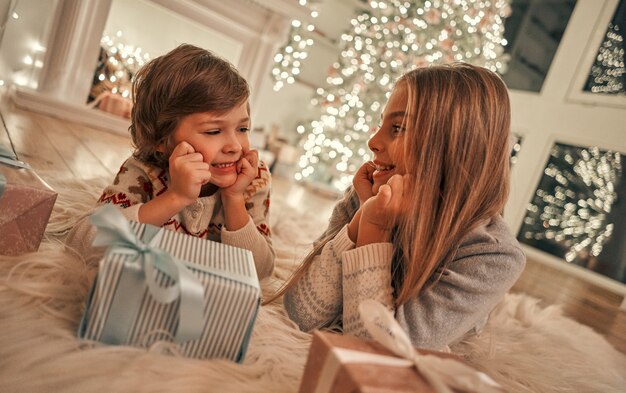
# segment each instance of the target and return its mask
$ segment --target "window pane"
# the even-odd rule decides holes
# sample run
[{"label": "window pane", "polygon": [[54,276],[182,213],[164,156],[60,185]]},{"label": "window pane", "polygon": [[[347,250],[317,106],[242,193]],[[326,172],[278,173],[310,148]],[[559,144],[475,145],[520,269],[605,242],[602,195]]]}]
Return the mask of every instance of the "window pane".
[{"label": "window pane", "polygon": [[514,89],[539,92],[541,88],[570,17],[576,2],[575,0],[513,0],[511,4],[512,10],[511,16],[505,21],[505,34],[508,44],[505,48],[505,52],[511,56],[508,66],[508,70],[503,74],[503,79],[509,88]]},{"label": "window pane", "polygon": [[626,156],[618,152],[601,150],[596,147],[581,147],[557,143],[553,147],[542,178],[531,202],[528,206],[523,224],[518,235],[519,241],[564,259],[568,262],[590,269],[618,281],[626,283],[626,206],[626,173],[623,169],[622,165]]},{"label": "window pane", "polygon": [[589,76],[584,90],[594,93],[607,94],[617,94],[622,95],[626,94],[625,86],[626,84],[626,73],[624,63],[624,53],[626,47],[624,43],[624,32],[626,29],[626,1],[622,0],[619,4],[612,20],[607,29],[606,33],[598,50],[594,63],[591,68]]}]

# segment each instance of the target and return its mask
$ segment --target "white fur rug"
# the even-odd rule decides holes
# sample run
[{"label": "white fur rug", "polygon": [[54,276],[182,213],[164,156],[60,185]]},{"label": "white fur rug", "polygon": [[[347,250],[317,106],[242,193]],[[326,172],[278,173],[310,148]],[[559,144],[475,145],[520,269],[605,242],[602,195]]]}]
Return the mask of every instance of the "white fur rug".
[{"label": "white fur rug", "polygon": [[[260,311],[245,362],[241,365],[223,361],[199,361],[176,356],[166,344],[147,351],[130,347],[117,347],[76,340],[75,333],[94,270],[78,256],[65,249],[59,239],[77,218],[92,206],[103,185],[102,179],[87,183],[52,184],[60,193],[45,239],[39,252],[11,258],[0,256],[0,392],[297,392],[307,355],[310,336],[301,332],[284,315],[280,302],[265,306]],[[563,316],[558,307],[540,308],[537,300],[520,294],[510,294],[495,309],[484,332],[453,347],[453,352],[463,355],[471,365],[489,374],[511,392],[623,392],[626,387],[626,358],[610,346],[606,340],[589,328]],[[265,295],[271,293],[287,276],[310,242],[325,226],[319,218],[298,216],[278,195],[273,195],[272,228],[278,258],[275,279],[262,283]]]}]

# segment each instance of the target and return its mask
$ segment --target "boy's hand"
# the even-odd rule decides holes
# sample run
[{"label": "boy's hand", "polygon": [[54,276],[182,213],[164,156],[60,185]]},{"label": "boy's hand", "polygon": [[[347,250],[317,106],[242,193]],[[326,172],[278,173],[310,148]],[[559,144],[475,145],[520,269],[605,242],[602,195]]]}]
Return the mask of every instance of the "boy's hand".
[{"label": "boy's hand", "polygon": [[393,175],[386,184],[381,186],[378,193],[366,201],[362,207],[362,213],[360,226],[367,225],[373,226],[382,231],[389,231],[396,225],[400,216],[405,208],[405,197],[404,193],[409,190],[409,183],[410,179],[409,175]]},{"label": "boy's hand", "polygon": [[192,203],[199,197],[202,186],[210,181],[211,177],[210,169],[210,165],[204,162],[202,154],[195,151],[193,147],[188,143],[183,141],[176,146],[172,152],[169,159],[169,172],[171,184],[168,191],[178,198],[180,198],[181,203],[188,205]]},{"label": "boy's hand", "polygon": [[237,163],[237,178],[234,184],[228,187],[222,189],[222,195],[227,198],[232,197],[242,196],[246,189],[257,176],[258,174],[258,152],[255,150],[249,150],[243,155]]},{"label": "boy's hand", "polygon": [[373,182],[372,175],[375,170],[375,167],[372,161],[368,161],[361,166],[356,173],[353,178],[353,185],[354,189],[357,194],[359,201],[361,207],[366,201],[373,196]]}]

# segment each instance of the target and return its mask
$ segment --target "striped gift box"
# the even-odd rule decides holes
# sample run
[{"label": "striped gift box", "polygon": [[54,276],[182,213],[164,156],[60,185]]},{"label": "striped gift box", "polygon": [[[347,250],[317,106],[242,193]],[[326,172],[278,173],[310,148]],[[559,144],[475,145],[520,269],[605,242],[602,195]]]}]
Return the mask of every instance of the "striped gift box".
[{"label": "striped gift box", "polygon": [[[260,302],[260,289],[251,251],[130,221],[130,227],[139,239],[145,240],[146,236],[152,237],[157,232],[156,246],[183,262],[193,275],[204,287],[204,299],[202,312],[204,321],[201,338],[176,344],[183,355],[193,358],[223,358],[239,362],[243,361]],[[180,299],[169,303],[161,303],[153,297],[147,285],[142,285],[128,293],[120,293],[119,284],[124,274],[131,274],[129,264],[138,257],[118,252],[112,246],[100,262],[98,274],[90,293],[78,334],[81,338],[113,344],[129,345],[147,348],[159,341],[173,341],[178,322]],[[116,337],[112,340],[105,333],[107,322],[116,323],[120,321],[108,321],[116,296],[123,307],[128,296],[140,297],[138,311],[132,321],[126,321],[129,327],[127,337]],[[162,287],[170,287],[174,280],[157,270],[155,281]]]}]

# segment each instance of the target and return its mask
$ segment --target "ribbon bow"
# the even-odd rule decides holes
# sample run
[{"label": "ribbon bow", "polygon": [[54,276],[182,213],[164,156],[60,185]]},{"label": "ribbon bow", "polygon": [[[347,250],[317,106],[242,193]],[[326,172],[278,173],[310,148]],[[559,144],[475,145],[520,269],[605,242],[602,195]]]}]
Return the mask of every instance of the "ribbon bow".
[{"label": "ribbon bow", "polygon": [[432,355],[423,355],[415,351],[408,336],[395,320],[393,314],[379,302],[369,299],[360,303],[359,312],[366,328],[375,340],[400,357],[413,362],[416,368],[438,393],[453,393],[453,389],[470,392],[493,393],[499,393],[503,392],[500,385],[484,373],[475,370],[456,360],[443,358]]},{"label": "ribbon bow", "polygon": [[[184,265],[181,261],[173,257],[165,251],[155,246],[160,238],[163,229],[145,225],[146,231],[153,231],[153,236],[146,244],[136,236],[125,217],[113,206],[107,205],[100,208],[93,213],[90,220],[97,228],[97,233],[93,242],[93,246],[108,246],[108,253],[122,254],[136,256],[131,260],[125,262],[125,269],[143,276],[143,280],[147,285],[152,296],[161,303],[171,303],[180,297],[178,329],[173,341],[179,343],[200,338],[203,327],[203,317],[204,287]],[[128,312],[136,312],[128,304],[129,299],[124,299],[126,307],[120,307],[123,314],[116,317],[109,316],[108,320],[112,321],[113,325],[107,335],[111,336],[110,342],[120,340],[120,336],[126,337],[133,315]],[[157,281],[156,274],[158,270],[173,279],[174,284],[168,287],[161,287]],[[136,292],[140,288],[130,288]]]},{"label": "ribbon bow", "polygon": [[31,168],[28,164],[18,160],[16,155],[10,150],[4,146],[0,144],[0,163],[8,165],[19,168]]}]

